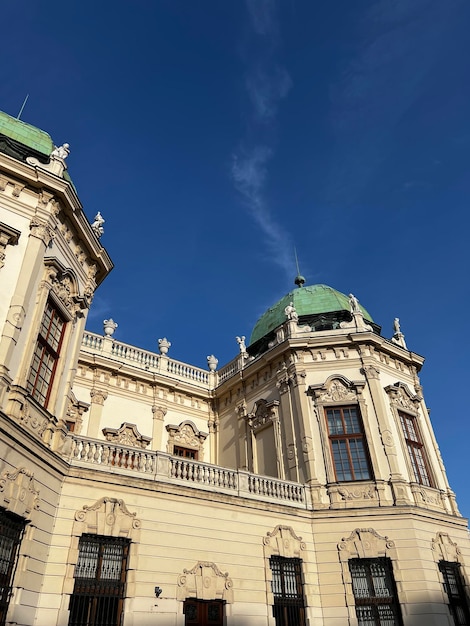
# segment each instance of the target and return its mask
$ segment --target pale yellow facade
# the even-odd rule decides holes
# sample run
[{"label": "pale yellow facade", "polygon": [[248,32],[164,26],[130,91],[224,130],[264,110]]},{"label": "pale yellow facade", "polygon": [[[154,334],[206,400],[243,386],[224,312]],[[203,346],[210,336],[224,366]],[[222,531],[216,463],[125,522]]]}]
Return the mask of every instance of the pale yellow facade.
[{"label": "pale yellow facade", "polygon": [[[163,349],[156,354],[115,340],[112,330],[99,335],[84,330],[94,291],[113,267],[96,231],[87,221],[72,184],[64,177],[65,157],[38,164],[7,151],[0,152],[0,514],[24,530],[16,546],[0,623],[22,626],[66,626],[71,624],[71,600],[76,594],[82,537],[125,539],[128,550],[119,616],[121,626],[179,626],[211,623],[205,618],[189,621],[188,599],[204,604],[217,601],[223,613],[215,626],[301,626],[296,615],[308,626],[363,625],[356,610],[358,593],[352,579],[351,563],[390,562],[399,614],[394,623],[406,626],[450,626],[457,624],[443,576],[442,563],[457,567],[463,586],[460,601],[468,607],[470,545],[467,522],[460,514],[439,453],[418,376],[424,358],[379,334],[353,306],[349,322],[318,331],[287,314],[261,352],[244,349],[225,367],[203,369],[173,360]],[[334,441],[347,441],[332,433],[328,415],[340,415],[346,406],[360,414],[361,432],[355,435],[367,451],[362,461],[368,478],[342,480]],[[283,624],[272,609],[277,600],[272,558],[299,563],[302,608]],[[60,342],[53,351],[51,374],[43,386],[33,364],[37,355],[45,369],[43,319],[48,307],[60,322]],[[402,421],[418,426],[426,467],[416,471]],[[97,618],[72,624],[106,624]],[[427,472],[424,480],[417,480],[417,471]]]}]

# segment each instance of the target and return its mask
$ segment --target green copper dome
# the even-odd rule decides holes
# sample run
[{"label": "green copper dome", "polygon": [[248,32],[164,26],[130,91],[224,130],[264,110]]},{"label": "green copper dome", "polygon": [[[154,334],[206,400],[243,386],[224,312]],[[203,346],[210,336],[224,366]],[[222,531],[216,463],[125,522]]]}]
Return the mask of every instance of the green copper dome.
[{"label": "green copper dome", "polygon": [[[264,313],[258,321],[253,329],[250,341],[250,345],[256,342],[267,335],[286,321],[286,316],[284,312],[285,307],[292,301],[299,317],[304,319],[325,314],[342,311],[349,312],[350,310],[349,298],[344,294],[326,285],[320,284],[309,286],[296,288],[290,292]],[[361,304],[360,307],[366,319],[373,322],[372,318],[365,308]]]},{"label": "green copper dome", "polygon": [[5,113],[0,111],[0,134],[1,134],[23,145],[28,147],[36,152],[49,156],[54,147],[52,140],[49,134],[37,128],[22,121],[12,117]]}]

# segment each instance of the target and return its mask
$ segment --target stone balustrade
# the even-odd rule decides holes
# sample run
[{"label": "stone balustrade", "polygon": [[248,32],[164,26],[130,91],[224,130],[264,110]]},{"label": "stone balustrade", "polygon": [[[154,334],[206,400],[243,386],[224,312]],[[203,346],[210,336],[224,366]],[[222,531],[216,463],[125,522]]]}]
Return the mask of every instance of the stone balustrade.
[{"label": "stone balustrade", "polygon": [[62,449],[63,456],[72,466],[90,467],[95,471],[109,471],[127,474],[131,473],[142,478],[166,483],[177,484],[201,490],[230,494],[241,497],[280,504],[303,509],[311,508],[305,487],[298,483],[282,480],[272,477],[262,476],[239,470],[234,470],[211,464],[177,457],[161,452],[147,451],[140,448],[125,446],[106,441],[84,437],[69,433]]},{"label": "stone balustrade", "polygon": [[198,385],[209,387],[210,377],[209,371],[181,362],[174,360],[156,353],[144,350],[131,345],[116,341],[111,337],[104,337],[85,330],[83,337],[81,349],[83,353],[94,354],[99,353],[107,355],[116,360],[138,366],[150,372],[163,372],[173,378],[181,380],[189,380]]}]

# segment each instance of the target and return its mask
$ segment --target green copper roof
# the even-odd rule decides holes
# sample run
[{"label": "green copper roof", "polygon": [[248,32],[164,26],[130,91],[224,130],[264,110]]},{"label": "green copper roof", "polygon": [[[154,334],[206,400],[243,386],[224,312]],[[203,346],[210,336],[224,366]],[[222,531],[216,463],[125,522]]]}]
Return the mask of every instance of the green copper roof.
[{"label": "green copper roof", "polygon": [[[286,316],[284,312],[285,307],[292,301],[297,313],[300,317],[344,310],[350,311],[349,297],[326,285],[318,284],[319,285],[306,286],[294,289],[285,296],[263,314],[256,324],[251,334],[250,345],[268,334],[286,321]],[[368,320],[373,321],[370,315],[361,304],[360,307],[364,315]]]},{"label": "green copper roof", "polygon": [[48,157],[54,148],[52,140],[49,134],[37,128],[22,121],[12,117],[5,113],[0,111],[0,133]]}]

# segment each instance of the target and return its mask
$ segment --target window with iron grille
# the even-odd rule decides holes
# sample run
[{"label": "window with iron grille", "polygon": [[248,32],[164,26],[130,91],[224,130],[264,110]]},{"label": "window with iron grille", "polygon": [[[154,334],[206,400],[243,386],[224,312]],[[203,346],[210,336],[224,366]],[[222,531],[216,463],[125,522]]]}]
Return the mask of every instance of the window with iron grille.
[{"label": "window with iron grille", "polygon": [[275,619],[276,626],[305,626],[305,611],[303,589],[301,566],[301,559],[295,558],[286,558],[278,556],[272,556],[270,559],[270,566],[272,573],[272,591],[274,598],[273,615]]},{"label": "window with iron grille", "polygon": [[372,477],[369,457],[364,435],[361,417],[357,406],[347,406],[349,407],[325,408],[332,456],[337,482],[366,480]]},{"label": "window with iron grille", "polygon": [[47,407],[57,364],[61,345],[65,329],[66,323],[54,305],[49,301],[46,306],[45,312],[42,320],[36,344],[30,369],[27,384],[27,388],[32,397],[38,401],[43,407]]},{"label": "window with iron grille", "polygon": [[352,559],[348,562],[352,580],[352,584],[355,601],[356,614],[359,626],[402,626],[402,620],[390,558],[377,558],[375,559]]},{"label": "window with iron grille", "polygon": [[443,575],[444,581],[444,585],[449,601],[449,608],[454,620],[455,626],[470,626],[470,613],[464,583],[460,569],[460,564],[455,562],[440,561],[439,568]]},{"label": "window with iron grille", "polygon": [[79,555],[74,575],[75,581],[74,589],[70,601],[70,609],[69,626],[120,626],[122,617],[128,555],[130,543],[128,539],[84,534],[79,540]]},{"label": "window with iron grille", "polygon": [[417,418],[406,413],[399,412],[400,419],[412,467],[414,476],[416,482],[425,486],[432,486],[431,475],[426,453],[419,430]]},{"label": "window with iron grille", "polygon": [[5,625],[9,602],[11,594],[13,577],[17,560],[18,552],[25,526],[25,521],[21,518],[0,509],[0,626]]}]

